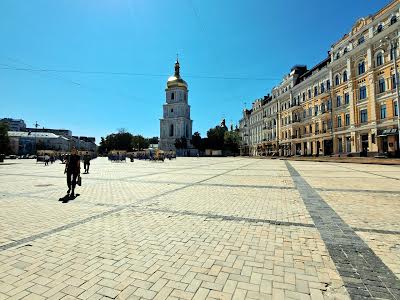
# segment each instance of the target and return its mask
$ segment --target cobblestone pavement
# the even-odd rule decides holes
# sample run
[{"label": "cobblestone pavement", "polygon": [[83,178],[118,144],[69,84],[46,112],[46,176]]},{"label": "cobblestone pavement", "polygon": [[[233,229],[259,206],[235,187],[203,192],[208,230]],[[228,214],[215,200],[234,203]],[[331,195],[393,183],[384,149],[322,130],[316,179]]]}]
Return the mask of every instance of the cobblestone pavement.
[{"label": "cobblestone pavement", "polygon": [[92,162],[90,175],[82,175],[83,186],[77,188],[78,197],[69,201],[63,198],[67,189],[62,164],[56,163],[47,167],[29,160],[10,161],[0,166],[0,299],[257,299],[400,299],[400,167],[301,161],[261,160],[242,158],[180,158],[162,163],[139,161],[123,163],[111,163],[101,157]]}]

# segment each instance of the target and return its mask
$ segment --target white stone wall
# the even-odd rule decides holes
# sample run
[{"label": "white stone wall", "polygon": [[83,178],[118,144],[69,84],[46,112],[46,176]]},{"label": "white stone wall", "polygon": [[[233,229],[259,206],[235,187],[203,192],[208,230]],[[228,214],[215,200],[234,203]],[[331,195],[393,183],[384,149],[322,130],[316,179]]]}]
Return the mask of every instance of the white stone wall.
[{"label": "white stone wall", "polygon": [[[174,144],[176,139],[184,137],[189,141],[192,136],[192,121],[190,118],[190,107],[188,104],[188,91],[184,88],[172,88],[170,89],[166,89],[166,101],[163,107],[163,117],[160,121],[160,143],[159,148],[162,150],[175,150]],[[173,132],[172,137],[170,134],[172,124],[173,126]]]}]

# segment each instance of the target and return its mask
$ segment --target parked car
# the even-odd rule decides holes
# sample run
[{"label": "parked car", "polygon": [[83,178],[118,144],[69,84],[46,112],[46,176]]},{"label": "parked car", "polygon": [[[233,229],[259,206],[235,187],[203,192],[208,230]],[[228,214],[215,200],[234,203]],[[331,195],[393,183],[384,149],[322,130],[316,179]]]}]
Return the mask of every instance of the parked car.
[{"label": "parked car", "polygon": [[11,155],[10,154],[9,159],[17,159],[17,156],[15,155]]}]

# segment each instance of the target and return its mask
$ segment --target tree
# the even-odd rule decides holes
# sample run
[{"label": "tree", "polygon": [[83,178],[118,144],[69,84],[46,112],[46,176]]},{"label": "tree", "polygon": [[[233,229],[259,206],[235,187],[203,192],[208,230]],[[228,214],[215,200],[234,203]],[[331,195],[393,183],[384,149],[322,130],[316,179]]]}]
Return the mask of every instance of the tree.
[{"label": "tree", "polygon": [[239,152],[240,136],[238,131],[232,130],[230,131],[226,131],[224,134],[224,147],[226,150],[230,150],[233,153],[237,153]]},{"label": "tree", "polygon": [[224,134],[226,131],[226,129],[224,127],[218,126],[217,127],[210,129],[207,132],[207,139],[208,137],[207,144],[207,148],[214,149],[223,149],[224,145]]},{"label": "tree", "polygon": [[47,150],[49,149],[46,149],[46,145],[45,144],[42,140],[38,140],[37,142],[36,140],[36,150]]},{"label": "tree", "polygon": [[144,137],[140,135],[135,135],[137,136],[132,136],[132,148],[140,150],[142,149],[146,149],[149,147],[150,143],[149,144],[149,139],[145,139]]},{"label": "tree", "polygon": [[185,137],[181,137],[183,138],[177,139],[175,141],[175,145],[176,149],[187,149],[187,139]]},{"label": "tree", "polygon": [[159,142],[159,138],[157,137],[151,137],[153,138],[149,138],[147,139],[149,144],[158,144]]},{"label": "tree", "polygon": [[10,144],[8,133],[8,125],[4,122],[0,122],[0,154],[8,154],[10,150],[10,147],[9,142]]},{"label": "tree", "polygon": [[101,138],[100,146],[98,150],[99,150],[99,152],[103,154],[109,151],[114,150],[120,150],[131,151],[132,149],[132,137],[133,137],[131,133],[121,131],[115,134],[113,134],[107,135],[106,138]]},{"label": "tree", "polygon": [[201,149],[203,145],[201,136],[199,132],[195,132],[192,136],[192,144],[195,148],[200,150]]}]

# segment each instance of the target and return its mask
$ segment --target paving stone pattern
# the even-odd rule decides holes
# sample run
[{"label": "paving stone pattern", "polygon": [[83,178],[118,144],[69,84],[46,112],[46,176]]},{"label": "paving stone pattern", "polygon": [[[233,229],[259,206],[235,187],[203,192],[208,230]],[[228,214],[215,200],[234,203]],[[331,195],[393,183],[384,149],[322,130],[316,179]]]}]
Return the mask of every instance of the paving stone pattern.
[{"label": "paving stone pattern", "polygon": [[348,292],[353,298],[362,297],[370,297],[390,299],[396,299],[400,298],[400,280],[382,261],[373,251],[355,232],[322,198],[302,177],[287,160],[286,165],[303,200],[334,262],[337,269],[342,277]]},{"label": "paving stone pattern", "polygon": [[325,163],[239,158],[181,158],[163,163],[143,161],[112,163],[101,157],[92,162],[90,175],[83,175],[83,186],[77,188],[78,197],[69,201],[59,201],[65,194],[66,186],[62,163],[47,166],[30,160],[16,160],[0,166],[0,299],[361,299],[366,298],[399,299],[400,253],[400,223],[398,219],[400,203],[399,166],[387,166]]}]

